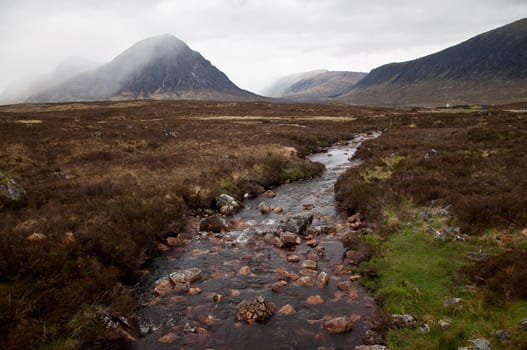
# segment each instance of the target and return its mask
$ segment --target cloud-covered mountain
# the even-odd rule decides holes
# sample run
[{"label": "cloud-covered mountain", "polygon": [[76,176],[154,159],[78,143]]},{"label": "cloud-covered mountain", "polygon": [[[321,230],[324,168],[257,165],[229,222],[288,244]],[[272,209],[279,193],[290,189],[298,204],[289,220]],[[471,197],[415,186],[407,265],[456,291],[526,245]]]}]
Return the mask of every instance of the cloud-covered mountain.
[{"label": "cloud-covered mountain", "polygon": [[498,103],[512,102],[527,99],[527,19],[523,19],[479,35],[457,45],[431,55],[407,62],[386,64],[373,70],[348,93],[339,100],[343,102],[371,105],[428,105]]},{"label": "cloud-covered mountain", "polygon": [[60,84],[77,75],[83,72],[96,68],[100,64],[80,57],[70,57],[57,65],[57,67],[50,72],[42,75],[37,74],[30,75],[23,79],[10,84],[0,96],[0,104],[11,104],[23,102],[31,96],[41,91]]},{"label": "cloud-covered mountain", "polygon": [[120,54],[110,62],[95,69],[76,76],[59,85],[42,91],[30,97],[28,102],[54,102],[135,99],[151,98],[156,99],[206,99],[229,100],[244,100],[257,99],[258,96],[239,88],[222,72],[215,67],[199,53],[190,49],[187,44],[172,35],[165,34],[140,41]]},{"label": "cloud-covered mountain", "polygon": [[341,95],[347,92],[359,81],[367,75],[366,73],[341,71],[315,70],[286,76],[276,81],[267,91],[267,96],[278,97],[299,101],[324,101]]}]

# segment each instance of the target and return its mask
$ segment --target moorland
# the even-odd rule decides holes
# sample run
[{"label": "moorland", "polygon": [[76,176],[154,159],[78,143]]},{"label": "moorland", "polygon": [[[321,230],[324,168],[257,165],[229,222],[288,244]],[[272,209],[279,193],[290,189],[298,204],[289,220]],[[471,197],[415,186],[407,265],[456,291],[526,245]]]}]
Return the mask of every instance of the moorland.
[{"label": "moorland", "polygon": [[[519,322],[527,317],[526,261],[527,257],[527,169],[526,148],[527,112],[522,104],[487,108],[469,108],[441,110],[369,108],[345,105],[290,104],[143,100],[135,101],[50,104],[26,104],[0,107],[0,166],[2,185],[12,180],[26,192],[18,201],[2,200],[0,217],[0,348],[79,348],[99,345],[116,335],[109,334],[101,321],[107,314],[133,321],[136,302],[133,292],[135,284],[148,267],[149,259],[165,248],[166,238],[183,230],[191,217],[216,209],[214,197],[225,192],[241,200],[245,194],[254,195],[279,184],[317,176],[324,169],[305,160],[306,155],[365,131],[383,131],[380,137],[364,144],[356,155],[363,163],[347,171],[336,184],[336,195],[345,216],[359,213],[372,233],[354,238],[346,244],[368,252],[366,260],[353,268],[363,275],[362,283],[370,290],[386,313],[410,313],[432,329],[427,334],[411,329],[393,329],[380,317],[376,328],[391,349],[448,348],[464,345],[468,339],[487,338],[499,348],[527,348],[525,329]],[[443,306],[447,298],[460,298],[462,302],[451,307]],[[508,331],[503,344],[494,336],[497,330]],[[447,319],[451,326],[444,330],[437,321]]]}]

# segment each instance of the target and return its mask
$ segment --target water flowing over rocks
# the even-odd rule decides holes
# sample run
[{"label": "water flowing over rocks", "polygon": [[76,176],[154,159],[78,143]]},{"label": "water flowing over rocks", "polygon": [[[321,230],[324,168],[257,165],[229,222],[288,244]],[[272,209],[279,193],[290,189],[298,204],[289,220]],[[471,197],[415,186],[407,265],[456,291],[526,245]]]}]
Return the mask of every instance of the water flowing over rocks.
[{"label": "water flowing over rocks", "polygon": [[[255,198],[246,198],[242,204],[228,194],[216,197],[216,206],[222,215],[210,210],[201,210],[188,230],[166,241],[169,250],[152,262],[153,270],[144,277],[144,291],[138,293],[142,306],[138,313],[138,327],[142,332],[133,347],[138,349],[151,348],[257,348],[263,344],[270,348],[340,348],[344,344],[351,349],[364,343],[365,334],[371,324],[375,303],[361,288],[346,262],[348,249],[342,246],[341,237],[351,230],[350,225],[361,221],[359,215],[353,220],[338,216],[333,190],[336,179],[350,164],[349,160],[359,143],[344,143],[331,149],[332,158],[325,154],[315,154],[311,159],[326,165],[327,171],[319,178],[282,185]],[[359,234],[368,227],[363,226],[353,234]],[[354,246],[357,252],[362,247]],[[365,134],[360,140],[369,138]]]}]

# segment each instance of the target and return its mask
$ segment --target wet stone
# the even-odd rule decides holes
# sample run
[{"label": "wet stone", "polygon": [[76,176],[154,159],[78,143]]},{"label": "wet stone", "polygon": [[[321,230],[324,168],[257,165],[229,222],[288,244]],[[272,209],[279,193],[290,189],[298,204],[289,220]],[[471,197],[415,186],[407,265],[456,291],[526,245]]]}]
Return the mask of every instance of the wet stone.
[{"label": "wet stone", "polygon": [[316,261],[310,260],[305,260],[302,264],[302,268],[307,269],[315,270],[317,269],[317,265]]},{"label": "wet stone", "polygon": [[298,255],[294,255],[295,254],[291,255],[288,255],[287,257],[287,261],[291,263],[294,263],[299,262],[300,259]]},{"label": "wet stone", "polygon": [[212,216],[206,217],[200,220],[199,229],[201,231],[211,232],[218,233],[229,231],[229,226],[227,222],[223,217],[216,215]]},{"label": "wet stone", "polygon": [[256,321],[264,321],[269,318],[274,314],[276,309],[276,305],[261,295],[253,300],[244,300],[238,304],[237,309],[236,316],[237,320],[243,320],[249,323]]},{"label": "wet stone", "polygon": [[170,332],[158,338],[158,342],[166,344],[171,344],[176,342],[179,338],[177,335],[171,332]]},{"label": "wet stone", "polygon": [[314,239],[313,239],[306,241],[306,245],[312,247],[316,247],[318,245],[318,241]]},{"label": "wet stone", "polygon": [[301,243],[301,239],[297,234],[290,232],[282,232],[280,236],[280,242],[281,240],[283,246],[288,247],[295,245],[299,245]]},{"label": "wet stone", "polygon": [[324,303],[324,299],[319,295],[312,295],[314,296],[309,296],[306,301],[308,305],[318,305]]},{"label": "wet stone", "polygon": [[316,285],[320,288],[324,288],[329,282],[329,275],[325,272],[320,272],[317,277],[316,280]]},{"label": "wet stone", "polygon": [[337,288],[342,291],[349,291],[353,289],[353,283],[350,281],[342,281],[337,284]]},{"label": "wet stone", "polygon": [[201,289],[196,287],[193,287],[189,289],[189,294],[192,295],[197,295],[201,293],[202,291]]},{"label": "wet stone", "polygon": [[311,276],[302,276],[296,280],[296,284],[299,286],[305,287],[306,286],[312,286],[314,283],[314,278]]},{"label": "wet stone", "polygon": [[314,215],[310,213],[303,213],[301,214],[288,215],[285,219],[280,222],[279,227],[283,231],[288,231],[297,234],[303,234],[306,230],[308,226],[312,223]]},{"label": "wet stone", "polygon": [[389,350],[387,346],[381,345],[375,344],[377,345],[363,345],[357,346],[353,349],[356,350]]},{"label": "wet stone", "polygon": [[289,305],[291,304],[287,304],[280,308],[281,309],[277,312],[281,315],[290,315],[296,313],[296,311],[293,306]]},{"label": "wet stone", "polygon": [[244,266],[239,269],[239,274],[244,275],[249,275],[247,274],[251,273],[251,268],[248,266]]},{"label": "wet stone", "polygon": [[322,328],[333,334],[337,334],[344,333],[348,332],[352,330],[354,326],[354,322],[350,317],[344,316],[329,318],[322,323]]},{"label": "wet stone", "polygon": [[268,204],[264,202],[261,202],[258,206],[258,210],[263,214],[269,214],[273,210],[271,206]]},{"label": "wet stone", "polygon": [[153,293],[157,295],[162,296],[166,295],[172,291],[172,283],[167,279],[163,279],[157,284],[153,291]]},{"label": "wet stone", "polygon": [[175,284],[178,283],[191,283],[200,279],[201,279],[201,269],[197,268],[191,268],[186,270],[178,271],[174,272],[169,275],[170,280]]},{"label": "wet stone", "polygon": [[302,270],[300,271],[302,275],[309,276],[315,276],[317,275],[317,271],[316,270],[303,268],[304,269],[300,269]]},{"label": "wet stone", "polygon": [[285,290],[285,286],[287,286],[287,281],[282,280],[274,283],[273,283],[272,287],[272,291],[275,292],[282,292]]}]

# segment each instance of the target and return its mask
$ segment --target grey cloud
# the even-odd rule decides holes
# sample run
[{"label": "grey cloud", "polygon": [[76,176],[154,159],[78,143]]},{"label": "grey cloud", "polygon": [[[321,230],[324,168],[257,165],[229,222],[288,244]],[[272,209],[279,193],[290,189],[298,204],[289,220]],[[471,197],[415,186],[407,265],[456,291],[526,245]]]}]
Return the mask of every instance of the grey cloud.
[{"label": "grey cloud", "polygon": [[444,0],[436,2],[376,0],[202,0],[198,2],[187,0],[47,0],[0,0],[0,75],[0,91],[10,82],[34,71],[45,72],[67,56],[81,56],[97,61],[107,61],[134,43],[149,36],[165,33],[172,33],[200,52],[244,88],[260,91],[274,76],[319,68],[367,71],[382,63],[414,58],[465,40],[474,35],[527,16],[527,2],[521,0]]}]

